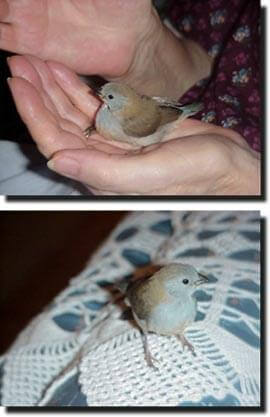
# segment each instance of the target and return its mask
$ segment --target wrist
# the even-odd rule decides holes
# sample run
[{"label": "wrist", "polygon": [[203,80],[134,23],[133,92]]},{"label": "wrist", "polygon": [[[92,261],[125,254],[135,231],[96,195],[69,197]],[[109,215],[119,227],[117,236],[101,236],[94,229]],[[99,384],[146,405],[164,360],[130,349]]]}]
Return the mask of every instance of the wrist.
[{"label": "wrist", "polygon": [[[237,196],[242,195],[253,196],[257,196],[261,195],[260,182],[260,169],[261,171],[260,154],[251,149],[246,143],[243,147],[237,144],[231,148],[231,152],[229,158],[229,162],[226,174],[217,182],[217,186],[215,191],[215,195],[233,195]],[[219,191],[222,190],[222,193]]]},{"label": "wrist", "polygon": [[147,31],[138,41],[132,62],[127,72],[117,80],[127,83],[135,88],[140,92],[144,94],[166,96],[177,99],[182,95],[194,84],[202,78],[209,76],[211,69],[211,59],[203,49],[199,45],[192,41],[187,39],[179,39],[161,22],[154,9],[152,15]]}]

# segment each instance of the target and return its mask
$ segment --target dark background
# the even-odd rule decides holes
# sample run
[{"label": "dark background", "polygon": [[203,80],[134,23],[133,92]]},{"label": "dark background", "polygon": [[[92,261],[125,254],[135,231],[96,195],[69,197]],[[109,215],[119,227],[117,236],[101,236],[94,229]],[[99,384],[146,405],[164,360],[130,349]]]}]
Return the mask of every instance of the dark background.
[{"label": "dark background", "polygon": [[18,114],[6,80],[10,75],[9,69],[6,62],[6,58],[12,54],[0,50],[0,140],[6,140],[15,141],[22,143],[32,142],[25,126],[21,120]]},{"label": "dark background", "polygon": [[2,212],[0,214],[0,327],[1,331],[0,342],[0,355],[4,352],[15,338],[19,331],[24,328],[30,319],[36,315],[63,289],[68,285],[69,280],[83,269],[88,259],[93,252],[109,234],[115,226],[127,213],[123,211],[111,212],[70,212],[66,211],[56,212]]}]

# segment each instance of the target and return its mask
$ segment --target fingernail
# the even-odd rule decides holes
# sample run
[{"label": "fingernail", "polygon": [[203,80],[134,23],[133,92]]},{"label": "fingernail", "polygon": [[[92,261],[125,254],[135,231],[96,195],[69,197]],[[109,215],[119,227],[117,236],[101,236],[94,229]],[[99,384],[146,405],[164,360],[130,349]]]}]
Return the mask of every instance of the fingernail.
[{"label": "fingernail", "polygon": [[61,158],[56,158],[48,161],[47,164],[48,168],[60,174],[62,174],[71,178],[77,178],[78,176],[80,167],[77,161],[71,158],[63,157]]},{"label": "fingernail", "polygon": [[8,77],[7,79],[8,85],[10,83],[11,79],[11,77]]}]

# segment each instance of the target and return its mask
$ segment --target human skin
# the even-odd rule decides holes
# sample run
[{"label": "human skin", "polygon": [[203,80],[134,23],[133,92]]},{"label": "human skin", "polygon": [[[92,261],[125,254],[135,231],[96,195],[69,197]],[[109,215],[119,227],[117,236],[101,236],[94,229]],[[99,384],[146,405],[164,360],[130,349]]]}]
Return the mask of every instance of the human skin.
[{"label": "human skin", "polygon": [[176,38],[161,22],[150,0],[15,0],[0,0],[0,48],[20,54],[30,54],[45,60],[53,60],[63,63],[78,73],[87,75],[98,74],[111,81],[120,81],[125,82],[144,94],[168,96],[178,99],[182,94],[198,80],[210,74],[211,62],[207,54],[194,42],[189,40]]},{"label": "human skin", "polygon": [[18,110],[40,151],[50,160],[49,167],[62,175],[75,179],[86,185],[91,192],[97,195],[180,195],[184,196],[199,195],[260,195],[260,164],[259,155],[249,147],[242,137],[232,130],[190,119],[185,120],[174,133],[174,137],[167,141],[146,147],[141,150],[123,149],[95,134],[89,139],[85,138],[83,131],[93,120],[100,103],[89,91],[88,87],[79,79],[75,73],[61,64],[53,62],[45,62],[37,58],[15,56],[8,61],[13,77],[8,81]]}]

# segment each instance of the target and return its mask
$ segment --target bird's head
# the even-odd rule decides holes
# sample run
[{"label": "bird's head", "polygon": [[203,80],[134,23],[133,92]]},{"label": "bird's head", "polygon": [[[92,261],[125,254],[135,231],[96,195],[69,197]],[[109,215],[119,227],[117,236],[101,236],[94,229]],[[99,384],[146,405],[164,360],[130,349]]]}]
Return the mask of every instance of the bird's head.
[{"label": "bird's head", "polygon": [[175,297],[186,295],[192,295],[198,286],[208,282],[208,278],[202,274],[196,271],[196,270],[193,266],[185,264],[175,264],[177,263],[164,266],[159,272],[159,274],[162,273],[163,278],[165,287],[169,294]]},{"label": "bird's head", "polygon": [[131,105],[138,100],[139,96],[132,88],[124,84],[113,82],[109,82],[102,86],[102,87],[97,94],[102,101],[107,105],[110,111],[115,112],[123,110],[127,105]]}]

